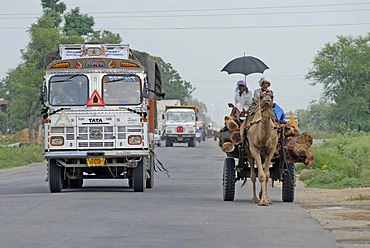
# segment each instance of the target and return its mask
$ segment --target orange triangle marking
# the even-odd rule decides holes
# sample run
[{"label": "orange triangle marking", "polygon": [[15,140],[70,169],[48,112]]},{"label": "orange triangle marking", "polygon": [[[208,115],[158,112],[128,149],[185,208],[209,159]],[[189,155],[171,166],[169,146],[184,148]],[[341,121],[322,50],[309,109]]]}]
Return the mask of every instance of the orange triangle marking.
[{"label": "orange triangle marking", "polygon": [[100,96],[98,92],[96,91],[98,90],[94,90],[94,91],[88,101],[86,105],[89,106],[105,106],[105,104],[103,100]]}]

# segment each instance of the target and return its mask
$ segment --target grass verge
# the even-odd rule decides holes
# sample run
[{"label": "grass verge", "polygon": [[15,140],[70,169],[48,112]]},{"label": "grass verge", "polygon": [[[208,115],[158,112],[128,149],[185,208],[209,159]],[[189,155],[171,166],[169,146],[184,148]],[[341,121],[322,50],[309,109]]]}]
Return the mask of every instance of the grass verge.
[{"label": "grass verge", "polygon": [[304,181],[307,187],[324,188],[345,188],[370,187],[370,134],[361,132],[349,132],[331,139],[318,146],[312,146],[311,149],[315,157],[315,161],[311,168],[307,171],[302,172],[303,169],[307,169],[303,164],[296,164],[297,171],[300,175],[300,180]]},{"label": "grass verge", "polygon": [[45,160],[43,154],[44,150],[43,146],[39,145],[33,145],[33,146],[11,147],[0,147],[0,169],[6,169],[15,167],[22,166],[37,162],[41,162]]}]

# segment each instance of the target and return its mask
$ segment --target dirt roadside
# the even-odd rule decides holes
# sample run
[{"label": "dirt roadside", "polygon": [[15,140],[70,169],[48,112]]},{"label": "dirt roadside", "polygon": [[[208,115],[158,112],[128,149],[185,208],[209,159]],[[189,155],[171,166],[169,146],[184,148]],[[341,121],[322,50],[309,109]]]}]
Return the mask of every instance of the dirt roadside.
[{"label": "dirt roadside", "polygon": [[339,247],[354,248],[370,247],[370,188],[335,189],[323,189],[305,188],[303,182],[296,180],[295,201],[300,203],[302,207],[306,209],[314,219],[315,219],[322,225],[324,229],[331,231],[338,243]]}]

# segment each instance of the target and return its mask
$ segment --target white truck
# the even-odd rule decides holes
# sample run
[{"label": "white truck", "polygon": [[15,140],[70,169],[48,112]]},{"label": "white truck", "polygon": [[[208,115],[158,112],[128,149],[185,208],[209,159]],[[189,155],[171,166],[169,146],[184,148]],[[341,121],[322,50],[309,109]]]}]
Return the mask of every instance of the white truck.
[{"label": "white truck", "polygon": [[48,162],[48,173],[47,177],[50,193],[59,192],[67,188],[78,188],[82,187],[84,179],[96,178],[109,179],[128,179],[129,186],[136,192],[142,192],[147,188],[152,188],[154,184],[154,157],[151,151],[154,147],[154,140],[156,100],[164,96],[161,92],[161,77],[159,69],[155,61],[150,58],[148,54],[130,49],[126,44],[70,44],[59,46],[58,52],[48,54],[46,58],[49,62],[46,68],[45,78],[41,92],[41,99],[44,106],[43,112],[45,133],[45,150],[44,155]]},{"label": "white truck", "polygon": [[158,132],[161,137],[164,137],[164,124],[165,107],[168,106],[172,105],[173,106],[179,106],[181,105],[181,101],[178,99],[164,99],[166,100],[161,100],[157,101],[157,126]]},{"label": "white truck", "polygon": [[196,128],[197,114],[197,110],[196,106],[165,106],[165,114],[164,118],[165,122],[164,126],[165,130],[164,137],[165,135],[165,146],[168,147],[173,146],[173,143],[188,143],[189,147],[196,147]]}]

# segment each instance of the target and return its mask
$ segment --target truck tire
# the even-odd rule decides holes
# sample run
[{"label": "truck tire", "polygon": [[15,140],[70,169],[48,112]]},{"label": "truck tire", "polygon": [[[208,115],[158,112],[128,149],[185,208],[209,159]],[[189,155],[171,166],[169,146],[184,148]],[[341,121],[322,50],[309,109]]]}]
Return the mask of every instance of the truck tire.
[{"label": "truck tire", "polygon": [[62,191],[63,187],[62,167],[58,166],[56,160],[54,159],[49,159],[48,163],[49,179],[49,189],[51,193],[58,193]]},{"label": "truck tire", "polygon": [[190,139],[188,143],[188,147],[195,147],[196,145],[196,138],[191,138],[193,139]]},{"label": "truck tire", "polygon": [[150,177],[146,180],[146,188],[150,189],[153,188],[154,184],[154,168],[155,164],[154,157],[152,156],[150,156],[149,162],[150,160],[149,165],[150,169],[146,171],[148,172]]},{"label": "truck tire", "polygon": [[288,171],[287,171],[283,173],[282,192],[282,198],[283,202],[292,202],[294,201],[295,191],[295,168],[294,163],[288,163],[287,165]]},{"label": "truck tire", "polygon": [[234,158],[225,158],[224,162],[223,175],[223,197],[224,201],[233,201],[235,196],[235,162]]},{"label": "truck tire", "polygon": [[138,167],[134,168],[133,175],[133,186],[134,192],[144,192],[145,190],[146,183],[145,180],[145,173],[146,171],[144,167],[143,159],[139,161],[137,166]]},{"label": "truck tire", "polygon": [[168,138],[166,138],[165,141],[165,146],[168,147],[172,147],[173,146],[173,142]]}]

